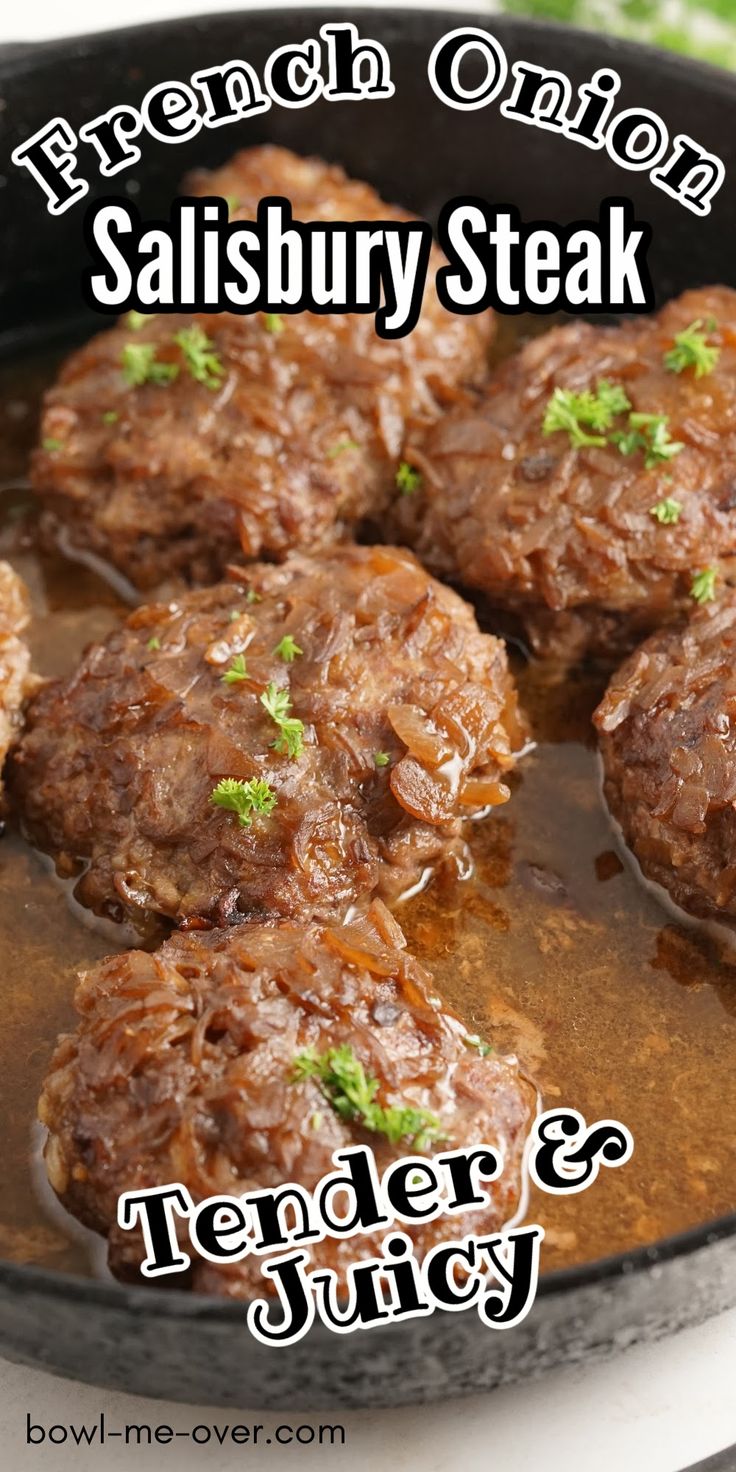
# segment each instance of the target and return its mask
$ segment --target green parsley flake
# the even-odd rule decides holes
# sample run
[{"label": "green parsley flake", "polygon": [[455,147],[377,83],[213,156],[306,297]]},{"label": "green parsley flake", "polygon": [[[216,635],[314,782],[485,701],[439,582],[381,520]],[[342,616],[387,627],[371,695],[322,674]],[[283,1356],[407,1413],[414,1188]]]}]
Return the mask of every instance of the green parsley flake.
[{"label": "green parsley flake", "polygon": [[466,1035],[463,1040],[464,1044],[469,1048],[476,1049],[481,1057],[487,1057],[493,1050],[492,1046],[480,1038],[478,1034],[472,1035]]},{"label": "green parsley flake", "polygon": [[260,701],[273,721],[279,729],[279,736],[270,744],[278,753],[286,756],[290,759],[298,758],[302,753],[304,725],[302,721],[289,715],[292,705],[288,690],[276,686],[274,682],[270,682],[260,697]]},{"label": "green parsley flake", "polygon": [[42,448],[49,452],[57,451],[63,448],[63,442],[57,438],[51,437],[47,437],[42,440]]},{"label": "green parsley flake", "polygon": [[390,760],[389,754],[383,751],[378,751],[374,753],[374,763],[376,767],[381,768],[385,767],[389,764]]},{"label": "green parsley flake", "polygon": [[192,378],[214,391],[220,388],[225,374],[225,369],[214,343],[206,334],[198,323],[194,323],[190,327],[182,329],[174,335],[174,341],[184,354],[186,366]]},{"label": "green parsley flake", "polygon": [[180,367],[175,363],[156,361],[157,345],[152,343],[129,343],[123,348],[120,361],[124,378],[129,387],[137,387],[149,383],[167,384],[177,378]]},{"label": "green parsley flake", "polygon": [[292,635],[286,634],[275,647],[273,651],[274,655],[280,658],[286,663],[292,663],[297,656],[303,655],[304,651],[296,642]]},{"label": "green parsley flake", "polygon": [[630,413],[628,422],[634,431],[643,431],[642,447],[645,452],[645,468],[649,469],[661,462],[670,460],[680,453],[684,447],[683,443],[670,440],[668,416],[642,413]]},{"label": "green parsley flake", "polygon": [[[674,337],[674,346],[663,357],[664,366],[670,372],[679,374],[692,367],[696,379],[706,376],[714,370],[720,355],[720,348],[708,344],[703,322],[699,318]],[[716,325],[711,319],[707,325],[707,330],[712,332]]]},{"label": "green parsley flake", "polygon": [[210,794],[210,803],[237,814],[240,827],[247,827],[251,825],[253,813],[269,815],[277,805],[277,800],[267,781],[255,778],[246,781],[230,778],[223,778]]},{"label": "green parsley flake", "polygon": [[673,525],[677,523],[682,511],[682,504],[674,498],[665,497],[648,509],[650,513],[661,525]]},{"label": "green parsley flake", "polygon": [[395,478],[395,484],[402,494],[409,495],[421,487],[423,479],[421,473],[405,461],[401,461],[398,467]]},{"label": "green parsley flake", "polygon": [[119,416],[118,412],[113,410],[108,410],[101,415],[101,419],[104,424],[110,425],[118,422]]},{"label": "green parsley flake", "polygon": [[[623,388],[605,379],[599,379],[595,393],[588,389],[578,393],[558,387],[554,391],[546,407],[542,428],[544,434],[566,431],[574,448],[603,447],[606,443],[605,436],[600,432],[611,428],[615,417],[628,411],[632,406]],[[591,428],[596,434],[588,433]]]},{"label": "green parsley flake", "polygon": [[274,313],[264,313],[264,326],[268,332],[276,334],[280,333],[284,330],[285,324],[281,315]]},{"label": "green parsley flake", "polygon": [[160,650],[161,647],[160,640],[157,636],[153,635],[149,639],[146,646],[149,651],[154,652]]},{"label": "green parsley flake", "polygon": [[251,588],[247,591],[246,598],[246,604],[251,605],[261,602],[261,596],[255,589]]},{"label": "green parsley flake", "polygon": [[232,195],[223,196],[229,214],[231,214],[239,208],[239,201],[237,197]]},{"label": "green parsley flake", "polygon": [[222,683],[229,685],[236,684],[248,678],[245,656],[242,653],[237,655],[233,658],[229,667],[220,677]]},{"label": "green parsley flake", "polygon": [[157,314],[145,314],[136,310],[132,310],[126,314],[125,320],[125,324],[131,331],[136,332],[140,331],[147,322],[154,319]]},{"label": "green parsley flake", "polygon": [[668,416],[640,413],[632,413],[629,417],[629,430],[615,432],[609,437],[622,455],[629,456],[640,450],[645,454],[644,464],[646,469],[653,469],[656,465],[674,458],[684,447],[683,443],[669,440]]},{"label": "green parsley flake", "polygon": [[618,448],[620,454],[627,456],[632,455],[641,449],[645,448],[646,442],[642,434],[635,430],[622,430],[611,433],[610,442]]},{"label": "green parsley flake", "polygon": [[718,575],[717,568],[707,567],[694,574],[691,584],[690,591],[691,598],[700,605],[713,601],[715,597],[715,589]]},{"label": "green parsley flake", "polygon": [[542,426],[543,434],[548,435],[558,432],[567,432],[572,446],[576,448],[589,447],[604,447],[606,443],[604,435],[591,435],[584,430],[582,424],[591,422],[582,416],[589,414],[592,397],[589,393],[577,394],[557,387],[554,391],[547,405]]},{"label": "green parsley flake", "polygon": [[327,458],[334,458],[348,451],[357,451],[360,447],[356,441],[350,439],[346,439],[337,443],[326,451]]},{"label": "green parsley flake", "polygon": [[318,1055],[310,1049],[295,1058],[292,1083],[314,1077],[334,1111],[344,1120],[357,1122],[369,1131],[383,1134],[394,1145],[405,1139],[418,1150],[427,1150],[440,1136],[440,1122],[437,1116],[426,1110],[413,1107],[382,1106],[375,1099],[379,1080],[367,1077],[364,1067],[350,1045],[343,1044]]},{"label": "green parsley flake", "polygon": [[229,613],[229,622],[231,623],[237,621],[242,615],[241,610],[237,609],[231,609]]},{"label": "green parsley flake", "polygon": [[605,379],[600,379],[597,384],[595,395],[591,397],[591,401],[587,409],[588,417],[587,421],[595,430],[604,430],[610,427],[615,417],[627,412],[632,406],[623,388]]}]

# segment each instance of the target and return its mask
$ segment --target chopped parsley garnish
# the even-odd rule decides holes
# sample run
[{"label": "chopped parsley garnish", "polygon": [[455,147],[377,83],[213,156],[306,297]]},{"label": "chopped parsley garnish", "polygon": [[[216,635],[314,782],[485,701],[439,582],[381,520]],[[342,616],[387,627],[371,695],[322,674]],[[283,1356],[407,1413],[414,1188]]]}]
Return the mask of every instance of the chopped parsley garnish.
[{"label": "chopped parsley garnish", "polygon": [[57,451],[63,448],[63,442],[56,438],[52,437],[47,437],[42,440],[42,448],[49,452]]},{"label": "chopped parsley garnish", "polygon": [[[572,447],[602,447],[612,443],[624,457],[643,451],[645,468],[650,469],[675,457],[685,447],[682,443],[670,439],[668,416],[633,411],[626,393],[620,386],[601,378],[594,392],[586,389],[580,393],[557,388],[548,402],[542,426],[543,433],[567,432]],[[612,428],[615,417],[626,413],[628,417],[627,426],[617,429]]]},{"label": "chopped parsley garnish", "polygon": [[242,615],[241,610],[237,609],[231,609],[229,613],[229,622],[234,622],[238,620]]},{"label": "chopped parsley garnish", "polygon": [[213,391],[220,388],[225,374],[225,370],[214,343],[206,334],[198,323],[193,323],[190,327],[182,329],[174,335],[174,341],[184,354],[186,366],[190,374],[194,379]]},{"label": "chopped parsley garnish", "polygon": [[615,417],[630,410],[631,404],[625,391],[621,385],[616,385],[605,379],[598,380],[595,397],[593,415],[590,421],[593,427],[604,429],[609,427]]},{"label": "chopped parsley garnish", "polygon": [[423,478],[422,474],[405,461],[401,461],[398,467],[395,478],[395,484],[402,494],[409,495],[421,487]]},{"label": "chopped parsley garnish", "polygon": [[270,744],[277,752],[291,759],[299,757],[302,751],[304,726],[302,721],[289,715],[292,705],[288,690],[276,686],[274,682],[270,682],[260,697],[260,701],[273,721],[279,729],[279,736]]},{"label": "chopped parsley garnish", "polygon": [[611,442],[616,445],[622,455],[630,455],[641,449],[644,453],[644,464],[646,469],[654,468],[657,464],[671,460],[684,448],[683,442],[672,441],[669,437],[668,416],[633,412],[629,416],[629,430],[619,431],[611,435]]},{"label": "chopped parsley garnish", "polygon": [[661,525],[673,525],[677,523],[682,511],[682,504],[674,498],[666,497],[659,501],[649,509],[651,514]]},{"label": "chopped parsley garnish", "polygon": [[280,658],[286,663],[292,663],[297,656],[303,655],[304,651],[296,642],[292,635],[286,634],[275,647],[273,651],[274,655]]},{"label": "chopped parsley garnish", "polygon": [[[692,367],[696,379],[708,375],[714,370],[720,355],[720,348],[708,344],[706,334],[703,330],[704,325],[702,319],[697,319],[674,337],[674,346],[664,354],[663,360],[665,368],[672,373],[679,374]],[[713,331],[716,323],[709,322],[706,329]]]},{"label": "chopped parsley garnish", "polygon": [[378,751],[374,753],[374,763],[376,767],[381,768],[386,766],[389,764],[390,760],[389,754],[383,751]]},{"label": "chopped parsley garnish", "polygon": [[230,778],[223,778],[210,794],[210,803],[237,814],[239,826],[247,827],[251,825],[253,813],[269,815],[276,806],[277,800],[268,783],[264,779],[253,778],[246,781]]},{"label": "chopped parsley garnish", "polygon": [[101,415],[101,419],[104,424],[113,424],[117,422],[119,418],[118,412],[113,410],[108,410]]},{"label": "chopped parsley garnish", "polygon": [[612,443],[618,448],[620,454],[627,456],[634,454],[638,450],[643,448],[645,444],[644,438],[638,430],[622,430],[613,432],[610,438]]},{"label": "chopped parsley garnish", "polygon": [[156,361],[157,344],[151,343],[129,343],[123,348],[120,361],[125,381],[132,387],[140,386],[149,382],[163,384],[173,381],[178,376],[179,366],[175,363]]},{"label": "chopped parsley garnish", "polygon": [[547,405],[541,431],[546,435],[558,432],[567,432],[572,446],[578,448],[589,446],[602,448],[606,443],[604,435],[591,435],[582,427],[585,423],[590,424],[590,419],[583,417],[589,413],[593,397],[590,393],[576,394],[558,387],[554,391]]},{"label": "chopped parsley garnish", "polygon": [[668,416],[642,413],[630,413],[629,422],[634,430],[643,430],[645,457],[645,468],[650,468],[662,461],[667,461],[675,457],[684,447],[683,443],[674,441],[669,438]]},{"label": "chopped parsley garnish", "polygon": [[245,656],[242,653],[237,655],[233,658],[229,667],[220,677],[222,683],[229,685],[236,684],[248,678]]},{"label": "chopped parsley garnish", "polygon": [[153,635],[149,639],[146,646],[149,651],[154,652],[160,650],[161,647],[160,640],[157,636]]},{"label": "chopped parsley garnish", "polygon": [[[572,445],[577,448],[588,446],[603,447],[607,441],[601,432],[610,428],[615,417],[628,411],[631,407],[629,399],[622,387],[602,378],[597,385],[595,393],[588,389],[578,393],[560,388],[555,389],[547,405],[542,427],[544,435],[560,431],[567,432]],[[595,434],[588,433],[590,429],[596,430]]]},{"label": "chopped parsley garnish", "polygon": [[328,458],[334,458],[345,452],[352,450],[358,450],[360,447],[357,442],[351,439],[346,439],[339,442],[327,450],[326,454]]},{"label": "chopped parsley garnish", "polygon": [[283,331],[285,324],[281,315],[274,313],[264,313],[264,325],[267,331],[271,333],[277,334]]},{"label": "chopped parsley garnish", "polygon": [[493,1050],[492,1046],[480,1038],[478,1034],[471,1035],[466,1035],[463,1040],[464,1044],[469,1048],[475,1049],[481,1057],[487,1057]]},{"label": "chopped parsley garnish", "polygon": [[237,210],[239,206],[239,201],[237,197],[232,195],[224,196],[224,200],[229,214],[230,214]]},{"label": "chopped parsley garnish", "polygon": [[246,604],[251,605],[261,602],[261,596],[255,589],[251,588],[247,591],[246,598]]},{"label": "chopped parsley garnish", "polygon": [[440,1137],[440,1122],[437,1116],[426,1110],[413,1107],[383,1106],[376,1101],[379,1080],[367,1077],[363,1066],[350,1045],[343,1044],[318,1055],[311,1049],[302,1053],[295,1059],[292,1080],[297,1083],[309,1078],[316,1078],[324,1095],[336,1113],[344,1120],[357,1122],[369,1131],[383,1134],[394,1145],[405,1139],[419,1150],[425,1150]]},{"label": "chopped parsley garnish", "polygon": [[145,314],[135,310],[131,310],[126,314],[125,321],[126,326],[133,332],[140,331],[146,323],[154,318],[158,314]]},{"label": "chopped parsley garnish", "polygon": [[690,590],[690,596],[696,602],[702,605],[715,599],[715,588],[718,574],[716,568],[707,567],[693,575]]}]

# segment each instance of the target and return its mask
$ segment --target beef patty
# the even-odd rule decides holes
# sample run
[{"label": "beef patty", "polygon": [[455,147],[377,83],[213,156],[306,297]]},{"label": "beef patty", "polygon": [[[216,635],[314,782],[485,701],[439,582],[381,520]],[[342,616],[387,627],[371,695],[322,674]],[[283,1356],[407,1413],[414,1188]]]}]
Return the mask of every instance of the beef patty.
[{"label": "beef patty", "polygon": [[[489,1205],[401,1230],[411,1233],[420,1256],[441,1239],[495,1231],[511,1217],[519,1197],[522,1148],[533,1110],[533,1090],[520,1078],[514,1060],[483,1053],[432,993],[431,978],[405,950],[401,930],[379,901],[362,922],[335,928],[284,921],[174,936],[155,954],[134,951],[112,956],[82,975],[76,993],[77,1031],[59,1040],[44,1086],[39,1113],[49,1132],[45,1158],[51,1184],[66,1207],[85,1224],[108,1237],[110,1267],[119,1278],[138,1278],[144,1252],[139,1235],[117,1229],[118,1194],[180,1181],[197,1201],[217,1194],[239,1195],[296,1180],[309,1190],[332,1169],[333,1151],[361,1143],[373,1148],[379,1173],[400,1157],[488,1144],[504,1154],[504,1175],[484,1188]],[[270,1291],[256,1258],[221,1266],[195,1259],[187,1277],[166,1279],[169,1284],[241,1297]],[[309,1243],[313,1265],[341,1270],[351,1261],[375,1255],[382,1238],[375,1236]],[[355,1108],[361,1084],[375,1084],[370,1111]]]},{"label": "beef patty", "polygon": [[73,676],[47,685],[29,705],[27,730],[13,757],[10,782],[30,838],[55,858],[59,873],[78,876],[75,892],[83,903],[114,918],[148,912],[228,923],[243,912],[332,916],[374,891],[395,899],[443,857],[463,857],[462,818],[509,797],[503,779],[524,739],[503,643],[479,632],[472,610],[455,594],[436,582],[402,549],[349,547],[312,559],[297,553],[283,565],[257,565],[214,587],[139,609],[102,643],[90,646]]},{"label": "beef patty", "polygon": [[[617,327],[595,327],[580,321],[556,328],[531,342],[500,366],[474,407],[458,407],[429,432],[420,451],[406,451],[423,475],[422,485],[396,502],[397,534],[408,539],[433,571],[483,591],[493,603],[520,615],[536,649],[575,657],[588,649],[606,653],[628,649],[638,638],[678,616],[689,603],[694,581],[705,569],[727,578],[736,546],[736,292],[718,287],[687,292],[654,316],[630,320]],[[604,424],[612,387],[620,407]]]},{"label": "beef patty", "polygon": [[[442,405],[457,397],[460,383],[482,372],[493,318],[458,318],[440,307],[431,281],[444,257],[434,248],[424,306],[416,329],[404,339],[384,342],[376,335],[371,315],[154,315],[133,330],[128,317],[71,355],[45,399],[40,446],[33,457],[32,480],[47,509],[46,526],[55,536],[63,528],[63,544],[99,554],[143,589],[177,573],[198,584],[214,581],[234,556],[281,558],[292,549],[314,549],[340,537],[363,516],[379,517],[396,490],[395,481],[405,432],[436,419]],[[292,201],[295,217],[304,221],[410,219],[403,211],[387,206],[368,185],[349,180],[340,169],[272,146],[244,151],[217,172],[196,175],[189,186],[194,193],[228,196],[235,217],[253,218],[260,197],[279,194]]]},{"label": "beef patty", "polygon": [[663,885],[678,904],[695,915],[736,923],[736,727],[736,592],[729,592],[721,603],[699,611],[685,628],[658,632],[645,642],[616,673],[594,717],[603,756],[606,798],[646,876]]},{"label": "beef patty", "polygon": [[34,682],[30,672],[30,656],[26,645],[20,637],[29,622],[30,612],[28,593],[22,581],[7,562],[0,560],[0,812],[3,804],[2,769],[9,748],[19,733],[21,722],[21,707]]}]

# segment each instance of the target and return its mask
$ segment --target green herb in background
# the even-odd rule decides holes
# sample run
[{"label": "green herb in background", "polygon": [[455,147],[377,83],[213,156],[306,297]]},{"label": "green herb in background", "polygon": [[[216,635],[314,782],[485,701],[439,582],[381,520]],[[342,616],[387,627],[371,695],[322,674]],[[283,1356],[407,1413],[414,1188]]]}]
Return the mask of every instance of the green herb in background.
[{"label": "green herb in background", "polygon": [[608,0],[492,0],[490,8],[495,11],[556,21],[656,45],[708,61],[718,66],[736,68],[736,0]]}]

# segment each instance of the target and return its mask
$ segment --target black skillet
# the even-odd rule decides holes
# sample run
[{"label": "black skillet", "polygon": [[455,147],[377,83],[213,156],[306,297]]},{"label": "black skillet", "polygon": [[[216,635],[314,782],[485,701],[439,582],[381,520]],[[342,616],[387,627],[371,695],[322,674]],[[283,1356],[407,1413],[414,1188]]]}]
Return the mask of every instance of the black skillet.
[{"label": "black skillet", "polygon": [[[381,40],[390,50],[396,95],[376,105],[320,102],[303,110],[273,109],[262,118],[198,136],[190,145],[166,146],[147,139],[133,180],[144,217],[164,209],[184,171],[197,164],[217,164],[239,147],[269,140],[334,160],[430,218],[447,198],[468,193],[518,205],[525,219],[593,219],[604,196],[626,193],[655,231],[650,263],[658,300],[700,283],[724,282],[736,287],[733,175],[736,170],[736,81],[730,75],[616,40],[514,19],[382,8],[348,12],[363,34]],[[339,1338],[318,1327],[291,1350],[267,1350],[248,1338],[242,1306],[163,1290],[140,1290],[12,1264],[0,1265],[0,1354],[101,1385],[194,1403],[268,1407],[375,1406],[409,1403],[483,1389],[674,1332],[736,1302],[736,1219],[734,1215],[632,1253],[544,1277],[534,1309],[521,1326],[503,1334],[484,1328],[474,1312],[413,1320],[393,1328]],[[79,207],[52,221],[35,184],[8,163],[12,149],[55,115],[77,126],[123,101],[137,103],[151,85],[242,56],[261,70],[265,59],[278,45],[316,35],[323,20],[345,18],[347,12],[309,9],[186,19],[94,36],[0,50],[2,233],[0,241],[0,316],[8,349],[18,336],[45,335],[79,313],[79,273],[85,256]],[[647,105],[662,116],[671,134],[689,132],[726,162],[726,181],[707,219],[698,219],[638,173],[623,174],[607,156],[567,142],[551,133],[504,120],[496,106],[464,114],[446,108],[429,89],[425,64],[436,39],[464,23],[493,29],[509,57],[561,68],[577,86],[606,64],[623,75],[618,107]]]}]

